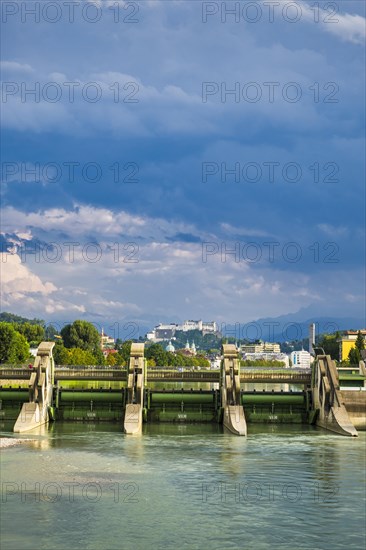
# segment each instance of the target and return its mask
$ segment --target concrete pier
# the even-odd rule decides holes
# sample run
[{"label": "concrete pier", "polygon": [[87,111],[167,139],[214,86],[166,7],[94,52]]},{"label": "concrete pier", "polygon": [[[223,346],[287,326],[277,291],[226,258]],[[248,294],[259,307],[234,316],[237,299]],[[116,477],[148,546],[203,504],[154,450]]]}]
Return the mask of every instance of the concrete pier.
[{"label": "concrete pier", "polygon": [[141,434],[142,430],[143,414],[144,385],[146,362],[144,355],[144,344],[138,344],[132,343],[131,348],[128,375],[127,400],[125,412],[124,427],[124,433],[131,435],[136,435]]},{"label": "concrete pier", "polygon": [[334,362],[329,355],[318,355],[315,360],[312,387],[313,405],[316,415],[316,425],[328,430],[344,435],[351,436],[358,436],[357,430],[353,424],[346,408],[342,394],[339,388],[339,379],[337,370]]},{"label": "concrete pier", "polygon": [[52,404],[52,400],[54,376],[54,367],[52,354],[52,350],[54,346],[54,342],[42,342],[38,348],[33,371],[30,376],[29,383],[29,402],[23,403],[22,408],[14,426],[13,431],[17,433],[27,432],[44,424],[49,421],[49,410]]},{"label": "concrete pier", "polygon": [[243,406],[237,405],[232,406],[227,405],[224,410],[223,425],[232,433],[236,435],[243,436],[247,436],[247,429]]},{"label": "concrete pier", "polygon": [[238,355],[235,345],[225,343],[222,347],[223,358],[221,370],[221,394],[222,406],[224,410],[223,419],[223,426],[235,435],[247,436],[247,429],[243,406],[241,402],[240,387],[239,362]]}]

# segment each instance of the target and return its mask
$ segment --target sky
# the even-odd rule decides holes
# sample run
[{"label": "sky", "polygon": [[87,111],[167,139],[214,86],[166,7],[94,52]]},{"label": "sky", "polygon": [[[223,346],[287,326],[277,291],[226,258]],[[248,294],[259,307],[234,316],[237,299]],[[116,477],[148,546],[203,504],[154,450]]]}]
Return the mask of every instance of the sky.
[{"label": "sky", "polygon": [[104,325],[152,326],[156,323],[189,319],[234,323],[307,311],[308,316],[364,317],[365,237],[365,5],[363,1],[313,2],[266,1],[216,2],[152,0],[126,2],[113,0],[36,2],[28,1],[2,1],[2,97],[1,232],[2,310],[61,323],[80,318]]}]

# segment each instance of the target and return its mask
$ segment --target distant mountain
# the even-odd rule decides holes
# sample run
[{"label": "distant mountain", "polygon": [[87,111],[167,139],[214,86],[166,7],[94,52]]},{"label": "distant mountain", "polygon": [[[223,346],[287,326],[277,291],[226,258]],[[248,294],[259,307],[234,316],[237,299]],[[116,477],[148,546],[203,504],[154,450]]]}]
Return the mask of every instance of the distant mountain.
[{"label": "distant mountain", "polygon": [[247,323],[239,324],[239,323],[222,326],[223,334],[227,336],[233,336],[238,339],[245,339],[253,340],[260,339],[271,342],[282,342],[294,340],[301,340],[308,337],[309,333],[309,325],[315,322],[315,331],[316,335],[320,334],[352,329],[356,330],[365,328],[366,323],[365,319],[360,318],[327,316],[301,317],[301,311],[296,313],[283,315],[278,317],[261,318]]},{"label": "distant mountain", "polygon": [[[252,340],[261,339],[267,341],[283,342],[294,340],[301,340],[308,337],[310,323],[315,323],[316,327],[316,335],[323,333],[331,333],[341,330],[353,329],[357,330],[366,326],[366,321],[361,318],[353,317],[317,316],[312,317],[310,313],[306,308],[295,313],[286,314],[281,316],[261,318],[250,322],[242,323],[222,323],[218,325],[218,329],[224,336],[233,337],[237,340],[245,339]],[[154,315],[150,315],[136,320],[134,324],[138,327],[132,337],[143,337],[156,326],[160,323],[179,323],[183,321],[179,318],[161,317]],[[121,335],[122,339],[128,336],[126,330],[121,330]]]}]

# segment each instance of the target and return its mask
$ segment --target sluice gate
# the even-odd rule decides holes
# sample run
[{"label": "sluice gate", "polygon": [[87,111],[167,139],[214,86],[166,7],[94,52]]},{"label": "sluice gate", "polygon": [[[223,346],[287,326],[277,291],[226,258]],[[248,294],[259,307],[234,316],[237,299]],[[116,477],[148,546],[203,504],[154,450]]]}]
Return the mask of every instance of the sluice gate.
[{"label": "sluice gate", "polygon": [[[356,429],[366,429],[366,391],[362,391],[366,381],[365,373],[354,375],[360,385],[359,391],[340,389],[337,368],[328,356],[316,356],[312,370],[300,369],[239,368],[238,354],[234,345],[223,345],[221,371],[146,368],[143,344],[132,344],[128,368],[54,368],[52,354],[53,343],[40,343],[33,370],[0,368],[0,422],[15,420],[14,431],[27,431],[51,420],[94,422],[111,421],[118,422],[125,434],[141,434],[143,422],[218,422],[235,435],[246,435],[248,423],[297,424],[310,423],[344,435],[357,435]],[[266,385],[293,384],[298,390],[272,390]]]},{"label": "sluice gate", "polygon": [[263,392],[255,391],[246,391],[241,393],[241,397],[246,419],[248,423],[264,423],[287,424],[298,424],[307,423],[309,406],[309,392],[305,390],[304,391],[276,392]]},{"label": "sluice gate", "polygon": [[215,422],[217,418],[219,403],[219,395],[217,390],[183,390],[148,390],[147,395],[147,399],[148,421],[155,422]]}]

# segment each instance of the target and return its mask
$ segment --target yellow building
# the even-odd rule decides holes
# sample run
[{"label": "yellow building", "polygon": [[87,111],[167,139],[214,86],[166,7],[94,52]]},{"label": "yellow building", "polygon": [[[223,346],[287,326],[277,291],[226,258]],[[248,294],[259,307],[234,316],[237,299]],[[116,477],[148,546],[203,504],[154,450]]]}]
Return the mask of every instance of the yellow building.
[{"label": "yellow building", "polygon": [[[357,336],[359,331],[345,331],[344,335],[343,335],[339,341],[339,355],[341,361],[346,361],[348,358],[350,350],[355,347]],[[362,329],[364,330],[360,330],[361,334],[366,338],[366,329]]]}]

